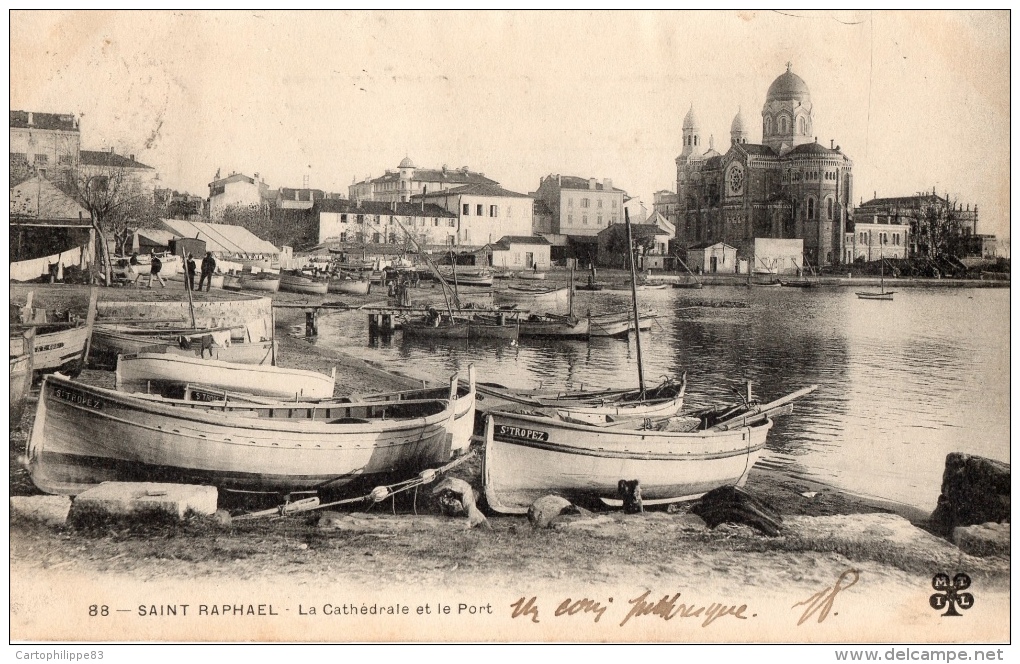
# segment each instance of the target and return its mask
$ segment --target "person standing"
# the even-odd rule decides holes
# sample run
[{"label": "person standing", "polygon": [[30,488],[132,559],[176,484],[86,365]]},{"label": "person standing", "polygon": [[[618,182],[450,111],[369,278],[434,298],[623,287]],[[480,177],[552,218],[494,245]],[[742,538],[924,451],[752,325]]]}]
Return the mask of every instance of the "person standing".
[{"label": "person standing", "polygon": [[152,288],[152,281],[154,276],[160,282],[163,288],[166,288],[166,283],[160,275],[162,264],[159,258],[155,254],[155,250],[150,250],[150,270],[148,282],[148,288]]},{"label": "person standing", "polygon": [[211,287],[211,280],[216,268],[216,261],[212,256],[211,252],[207,252],[201,263],[201,273],[198,290],[200,291],[204,282],[206,282],[206,291],[208,292]]},{"label": "person standing", "polygon": [[186,267],[186,282],[189,290],[194,291],[195,289],[195,285],[196,263],[192,254],[187,254]]}]

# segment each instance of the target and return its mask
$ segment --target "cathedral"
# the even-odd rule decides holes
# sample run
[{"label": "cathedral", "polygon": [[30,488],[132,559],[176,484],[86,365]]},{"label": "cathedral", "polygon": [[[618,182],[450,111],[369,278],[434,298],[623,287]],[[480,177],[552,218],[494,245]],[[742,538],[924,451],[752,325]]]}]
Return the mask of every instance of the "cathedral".
[{"label": "cathedral", "polygon": [[692,107],[682,123],[683,152],[677,158],[677,238],[683,248],[723,242],[736,248],[741,259],[752,260],[754,238],[803,239],[804,256],[812,266],[834,265],[842,259],[845,233],[852,215],[852,161],[832,141],[827,148],[814,135],[813,106],[807,84],[787,66],[787,71],[774,80],[769,88],[762,109],[762,143],[751,143],[749,126],[739,109],[730,126],[730,145],[724,154],[717,151],[710,135],[706,151],[704,134]]}]

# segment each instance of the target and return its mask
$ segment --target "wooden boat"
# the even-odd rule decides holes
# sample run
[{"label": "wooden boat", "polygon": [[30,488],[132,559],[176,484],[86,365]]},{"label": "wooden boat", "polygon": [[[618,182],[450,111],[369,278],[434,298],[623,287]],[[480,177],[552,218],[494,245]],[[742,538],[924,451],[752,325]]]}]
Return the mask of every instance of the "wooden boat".
[{"label": "wooden boat", "polygon": [[86,385],[59,375],[44,378],[28,448],[29,468],[33,482],[44,492],[76,495],[88,487],[104,481],[152,481],[209,484],[226,489],[273,492],[338,489],[355,480],[373,482],[382,476],[409,475],[445,462],[451,455],[450,425],[455,407],[453,398],[409,401],[356,403],[322,406],[296,403],[260,404],[209,404],[193,401],[159,400]]},{"label": "wooden boat", "polygon": [[815,282],[805,279],[786,280],[780,279],[779,281],[780,285],[784,287],[807,288],[812,288],[818,286]]},{"label": "wooden boat", "polygon": [[279,278],[279,288],[285,291],[304,294],[312,294],[323,295],[328,292],[329,280],[298,274],[281,274]]},{"label": "wooden boat", "polygon": [[534,314],[520,321],[520,337],[527,337],[570,339],[589,339],[591,328],[589,317],[579,318],[568,315],[546,314]]},{"label": "wooden boat", "polygon": [[467,271],[457,270],[455,274],[453,271],[443,271],[443,277],[457,286],[482,287],[490,287],[493,285],[494,275],[490,270],[481,270]]},{"label": "wooden boat", "polygon": [[249,393],[253,395],[285,399],[306,398],[331,398],[335,388],[335,367],[331,376],[316,372],[268,365],[244,364],[164,353],[140,353],[119,356],[116,368],[116,390],[130,392],[151,392],[162,383],[199,383],[208,387]]},{"label": "wooden boat", "polygon": [[546,280],[546,272],[528,271],[521,271],[516,275],[518,279],[525,280],[533,281],[538,280]]},{"label": "wooden boat", "polygon": [[856,296],[860,299],[869,300],[888,301],[892,301],[895,291],[886,291],[884,287],[884,256],[880,260],[881,267],[880,286],[880,290],[878,293],[871,291],[862,291],[856,292]]},{"label": "wooden boat", "polygon": [[[644,504],[666,503],[696,498],[717,487],[744,483],[750,470],[763,452],[772,421],[767,418],[755,424],[726,431],[696,430],[699,420],[695,418],[667,418],[665,430],[597,426],[564,421],[549,417],[493,412],[486,421],[483,469],[484,492],[489,507],[499,513],[524,514],[536,499],[551,493],[581,504],[599,499],[610,504],[618,499],[619,480],[639,480]],[[677,425],[686,425],[695,430],[671,431]]]},{"label": "wooden boat", "polygon": [[[474,428],[476,401],[476,376],[474,366],[469,364],[467,381],[458,381],[456,375],[451,378],[451,386],[455,391],[455,400],[453,422],[450,427],[452,438],[452,450],[454,454],[466,452],[470,444]],[[186,382],[165,382],[154,387],[153,393],[168,398],[211,403],[252,403],[265,405],[280,404],[278,400],[254,395],[244,392],[237,392]],[[302,398],[287,403],[313,403],[318,405],[422,400],[447,398],[451,388],[440,386],[371,394],[353,394],[343,397],[331,397],[324,399],[308,399]]]},{"label": "wooden boat", "polygon": [[9,362],[9,372],[10,388],[9,395],[10,407],[9,416],[9,430],[13,430],[19,427],[23,416],[28,396],[33,381],[34,328],[28,328],[20,333],[21,340],[20,347],[23,352],[17,355],[11,355]]},{"label": "wooden boat", "polygon": [[574,290],[581,291],[600,291],[604,289],[604,284],[597,282],[590,281],[582,284],[577,284],[574,286]]},{"label": "wooden boat", "polygon": [[451,320],[447,315],[438,319],[428,316],[420,316],[418,317],[408,317],[401,320],[400,327],[403,331],[405,338],[430,338],[453,339],[467,339],[469,335],[469,326],[466,319],[455,318]]},{"label": "wooden boat", "polygon": [[253,275],[249,273],[242,273],[240,280],[240,284],[242,289],[252,290],[264,292],[278,292],[281,284],[281,276],[271,273],[261,272]]},{"label": "wooden boat", "polygon": [[519,319],[515,316],[509,318],[503,313],[490,315],[486,314],[475,315],[468,321],[469,337],[474,338],[501,339],[511,339],[516,340],[519,336]]},{"label": "wooden boat", "polygon": [[226,290],[237,291],[241,290],[242,284],[241,276],[234,274],[225,274],[223,277],[222,289]]},{"label": "wooden boat", "polygon": [[110,365],[114,364],[118,355],[145,353],[170,353],[183,356],[202,357],[227,362],[258,365],[273,364],[275,351],[273,340],[255,340],[248,337],[244,328],[187,329],[170,329],[142,328],[123,325],[96,325],[93,335],[93,346],[98,360]]},{"label": "wooden boat", "polygon": [[[59,370],[76,375],[82,370],[89,352],[94,331],[98,296],[98,288],[92,286],[85,320],[72,320],[65,322],[31,322],[24,324],[34,328],[33,343],[33,371],[42,372]],[[26,337],[20,334],[10,336],[10,354],[13,357],[27,354]],[[33,320],[45,318],[46,314],[34,316]],[[13,327],[19,330],[19,324],[15,323]]]},{"label": "wooden boat", "polygon": [[694,499],[715,488],[728,485],[741,486],[763,452],[774,417],[791,411],[793,400],[816,389],[812,386],[765,405],[749,404],[638,423],[632,420],[595,426],[551,417],[492,411],[486,421],[483,472],[484,491],[489,507],[499,513],[524,514],[536,498],[552,493],[581,504],[594,498],[611,505],[619,505],[618,481],[639,479],[643,503],[652,505]]},{"label": "wooden boat", "polygon": [[358,279],[339,279],[335,278],[329,281],[328,288],[328,292],[356,295],[369,295],[372,283],[368,280]]},{"label": "wooden boat", "polygon": [[[614,312],[591,316],[591,336],[625,337],[635,329],[633,317],[629,312]],[[639,319],[641,330],[650,330],[658,315],[657,311],[649,310],[640,314]]]},{"label": "wooden boat", "polygon": [[506,289],[493,291],[494,301],[500,305],[513,305],[523,309],[551,311],[559,311],[567,308],[570,289],[569,287],[549,288],[518,286],[511,286]]},{"label": "wooden boat", "polygon": [[219,274],[212,274],[209,280],[211,289],[224,289],[225,275]]},{"label": "wooden boat", "polygon": [[753,279],[749,278],[745,285],[748,287],[778,287],[782,285],[780,281],[773,279],[766,280],[764,279]]},{"label": "wooden boat", "polygon": [[700,289],[704,286],[698,277],[686,264],[680,257],[679,254],[675,254],[676,259],[688,274],[690,276],[683,281],[672,282],[671,287],[677,289]]}]

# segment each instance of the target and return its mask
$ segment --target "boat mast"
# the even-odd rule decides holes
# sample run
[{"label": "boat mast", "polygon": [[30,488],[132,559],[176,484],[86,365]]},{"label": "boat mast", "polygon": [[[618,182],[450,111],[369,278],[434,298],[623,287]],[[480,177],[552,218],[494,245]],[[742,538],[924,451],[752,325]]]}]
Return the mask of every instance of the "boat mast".
[{"label": "boat mast", "polygon": [[[406,237],[411,242],[422,257],[425,258],[427,264],[433,273],[440,281],[443,287],[443,295],[452,321],[454,316],[453,311],[449,297],[447,293],[447,289],[453,290],[443,276],[441,272],[421,246],[413,236],[395,215],[393,219],[404,232]],[[456,292],[453,292],[455,303],[459,311],[461,306],[458,298]]]},{"label": "boat mast", "polygon": [[[570,271],[570,289],[568,295],[569,309],[568,318],[572,320],[573,318],[574,285],[574,264],[575,263],[571,262]],[[576,261],[576,258],[571,260]]]},{"label": "boat mast", "polygon": [[632,230],[627,208],[624,208],[628,245],[628,252],[630,259],[633,310],[634,318],[639,382],[640,398],[644,401],[646,394],[643,370],[639,314],[638,310],[636,280],[636,269],[632,236]]}]

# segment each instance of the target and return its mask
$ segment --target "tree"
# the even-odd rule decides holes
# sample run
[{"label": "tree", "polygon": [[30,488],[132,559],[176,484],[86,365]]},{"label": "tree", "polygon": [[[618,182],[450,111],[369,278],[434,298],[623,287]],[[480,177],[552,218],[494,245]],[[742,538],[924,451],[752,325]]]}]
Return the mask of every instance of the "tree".
[{"label": "tree", "polygon": [[270,217],[269,205],[265,203],[254,203],[247,205],[232,205],[224,208],[221,223],[231,225],[237,225],[245,228],[255,235],[262,239],[269,240],[273,237],[274,225]]},{"label": "tree", "polygon": [[155,225],[158,220],[152,189],[146,186],[142,179],[128,169],[111,166],[90,166],[80,167],[69,180],[70,192],[89,213],[99,246],[99,259],[106,285],[111,283],[112,262],[109,253],[109,239],[113,238],[123,250],[134,229]]},{"label": "tree", "polygon": [[963,235],[963,221],[956,199],[941,198],[933,194],[924,198],[916,216],[915,232],[919,253],[935,261],[943,260],[955,255],[958,241]]}]

